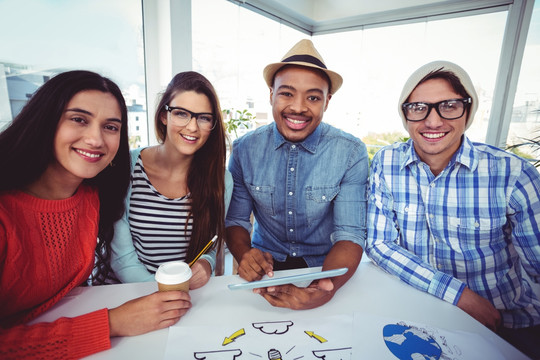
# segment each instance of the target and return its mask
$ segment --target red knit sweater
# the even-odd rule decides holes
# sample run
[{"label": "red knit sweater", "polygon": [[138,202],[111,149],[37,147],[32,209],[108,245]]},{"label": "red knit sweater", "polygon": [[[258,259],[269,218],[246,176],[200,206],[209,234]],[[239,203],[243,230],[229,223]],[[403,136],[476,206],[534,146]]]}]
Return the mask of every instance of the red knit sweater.
[{"label": "red knit sweater", "polygon": [[18,191],[0,193],[0,359],[45,358],[71,359],[80,358],[110,348],[108,310],[104,309],[73,318],[63,318],[51,323],[41,323],[29,326],[24,324],[46,311],[73,289],[87,279],[93,268],[97,235],[99,212],[99,200],[97,191],[82,185],[73,197],[63,200],[43,200]]}]

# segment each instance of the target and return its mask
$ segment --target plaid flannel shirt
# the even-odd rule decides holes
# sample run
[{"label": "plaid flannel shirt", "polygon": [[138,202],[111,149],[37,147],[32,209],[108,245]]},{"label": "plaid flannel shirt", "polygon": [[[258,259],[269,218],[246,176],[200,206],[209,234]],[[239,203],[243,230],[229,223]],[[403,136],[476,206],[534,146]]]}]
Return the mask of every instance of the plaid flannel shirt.
[{"label": "plaid flannel shirt", "polygon": [[464,135],[462,144],[447,166],[438,176],[434,176],[427,165],[421,161],[415,151],[411,140],[387,146],[377,153],[372,161],[370,179],[370,196],[368,206],[368,236],[366,252],[371,259],[389,273],[399,276],[404,282],[456,305],[466,285],[472,290],[491,301],[502,314],[504,326],[518,328],[540,324],[540,301],[523,275],[523,269],[535,283],[540,280],[540,176],[536,168],[526,161],[502,150],[485,144],[473,143]]}]

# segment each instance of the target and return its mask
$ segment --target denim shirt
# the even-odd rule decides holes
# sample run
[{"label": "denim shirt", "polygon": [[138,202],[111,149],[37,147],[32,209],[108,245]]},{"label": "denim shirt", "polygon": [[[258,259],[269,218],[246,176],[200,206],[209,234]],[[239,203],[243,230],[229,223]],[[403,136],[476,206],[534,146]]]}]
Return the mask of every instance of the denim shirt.
[{"label": "denim shirt", "polygon": [[364,246],[366,235],[366,195],[369,166],[366,146],[358,139],[323,122],[303,142],[293,143],[286,140],[272,123],[247,134],[233,143],[233,151],[228,165],[234,181],[233,194],[226,220],[226,227],[240,226],[251,232],[250,215],[253,211],[255,219],[252,237],[252,246],[269,253],[278,261],[284,261],[287,256],[304,258],[309,267],[320,266],[335,242],[345,240]]}]

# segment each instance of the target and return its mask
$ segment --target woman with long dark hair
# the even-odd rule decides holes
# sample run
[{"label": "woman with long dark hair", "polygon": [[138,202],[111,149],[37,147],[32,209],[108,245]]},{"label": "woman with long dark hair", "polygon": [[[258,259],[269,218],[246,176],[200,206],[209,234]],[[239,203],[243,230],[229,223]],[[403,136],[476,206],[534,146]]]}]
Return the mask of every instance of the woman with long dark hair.
[{"label": "woman with long dark hair", "polygon": [[[116,233],[113,243],[112,266],[118,278],[124,282],[153,281],[156,269],[164,262],[176,260],[191,262],[216,234],[221,240],[224,235],[224,217],[232,192],[232,176],[225,169],[226,139],[218,97],[211,83],[202,75],[196,72],[190,71],[177,74],[171,81],[160,99],[155,116],[155,128],[160,145],[132,151],[132,181],[130,191],[126,199],[126,215],[115,225]],[[215,262],[216,245],[210,253],[204,255],[192,265],[193,276],[189,284],[192,289],[203,286],[210,278]]]},{"label": "woman with long dark hair", "polygon": [[0,134],[0,167],[3,173],[0,179],[0,358],[79,358],[109,348],[111,336],[140,334],[174,324],[190,308],[189,295],[182,292],[157,293],[131,301],[113,309],[103,309],[74,318],[63,318],[51,323],[25,325],[50,308],[75,287],[86,283],[89,276],[96,283],[108,278],[110,247],[114,232],[114,222],[122,216],[124,198],[128,188],[130,171],[127,126],[127,109],[121,92],[114,82],[95,73],[86,71],[71,71],[57,75],[45,83],[33,96],[7,129]]}]

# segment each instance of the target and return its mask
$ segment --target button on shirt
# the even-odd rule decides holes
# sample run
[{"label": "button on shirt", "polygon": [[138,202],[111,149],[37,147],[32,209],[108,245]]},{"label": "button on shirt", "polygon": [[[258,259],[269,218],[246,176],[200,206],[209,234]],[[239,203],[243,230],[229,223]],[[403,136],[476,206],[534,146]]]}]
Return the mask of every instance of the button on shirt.
[{"label": "button on shirt", "polygon": [[303,257],[308,266],[321,266],[332,245],[337,241],[348,240],[364,247],[366,232],[366,194],[369,165],[366,147],[359,139],[322,122],[304,141],[297,143],[288,142],[272,123],[247,134],[234,142],[229,167],[234,179],[233,196],[226,220],[226,226],[240,226],[251,232],[250,215],[252,210],[255,218],[252,239],[253,246],[271,254],[278,261],[285,261],[287,256]]},{"label": "button on shirt", "polygon": [[540,174],[529,162],[489,145],[470,142],[464,135],[462,144],[446,168],[435,178],[428,166],[419,159],[410,140],[406,143],[398,143],[384,148],[373,157],[370,179],[370,196],[368,208],[368,236],[366,252],[370,258],[383,268],[413,286],[454,304],[458,302],[466,283],[469,288],[490,301],[502,314],[504,326],[518,328],[540,324],[540,302],[522,275],[523,268],[536,283],[540,280]]}]

